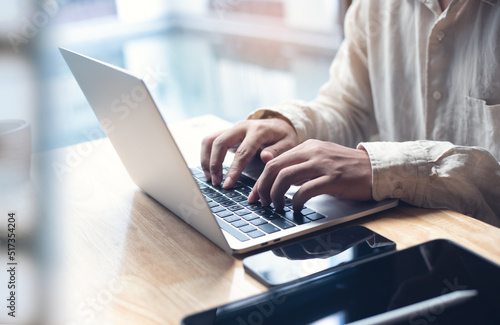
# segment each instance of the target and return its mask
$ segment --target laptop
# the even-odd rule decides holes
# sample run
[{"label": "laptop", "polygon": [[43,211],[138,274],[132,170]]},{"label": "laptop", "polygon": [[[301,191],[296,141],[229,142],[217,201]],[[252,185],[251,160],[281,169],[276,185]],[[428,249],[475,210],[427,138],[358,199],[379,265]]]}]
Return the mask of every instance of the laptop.
[{"label": "laptop", "polygon": [[230,190],[215,188],[204,179],[202,170],[194,166],[188,166],[171,134],[143,80],[122,69],[80,54],[61,48],[60,51],[108,137],[134,183],[146,193],[229,254],[243,254],[273,244],[315,232],[328,227],[346,222],[394,207],[398,204],[397,200],[359,202],[339,199],[328,195],[321,195],[308,201],[301,213],[295,213],[290,209],[292,192],[288,193],[285,210],[276,211],[269,207],[262,207],[259,203],[250,205],[246,198],[258,175],[244,172],[235,186]]}]

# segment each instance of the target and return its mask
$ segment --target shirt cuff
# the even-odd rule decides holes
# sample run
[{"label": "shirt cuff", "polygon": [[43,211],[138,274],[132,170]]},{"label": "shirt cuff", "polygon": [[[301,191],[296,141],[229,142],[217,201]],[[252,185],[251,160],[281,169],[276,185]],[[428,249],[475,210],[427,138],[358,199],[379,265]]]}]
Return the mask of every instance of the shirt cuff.
[{"label": "shirt cuff", "polygon": [[411,142],[363,142],[358,145],[357,149],[363,149],[368,153],[372,168],[372,193],[373,199],[378,201],[389,198],[394,198],[417,205],[421,205],[424,200],[425,192],[429,182],[428,158],[428,154],[424,147],[420,146],[416,140]]}]

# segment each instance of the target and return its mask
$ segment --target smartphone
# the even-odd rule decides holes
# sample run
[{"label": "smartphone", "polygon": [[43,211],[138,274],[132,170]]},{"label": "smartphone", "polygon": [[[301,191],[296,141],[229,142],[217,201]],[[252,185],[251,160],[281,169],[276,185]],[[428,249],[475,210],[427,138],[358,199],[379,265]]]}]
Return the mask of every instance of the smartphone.
[{"label": "smartphone", "polygon": [[351,226],[342,229],[329,232],[291,244],[244,258],[243,263],[246,272],[268,287],[284,284],[321,274],[331,272],[376,255],[394,250],[396,246],[394,242],[363,226]]}]

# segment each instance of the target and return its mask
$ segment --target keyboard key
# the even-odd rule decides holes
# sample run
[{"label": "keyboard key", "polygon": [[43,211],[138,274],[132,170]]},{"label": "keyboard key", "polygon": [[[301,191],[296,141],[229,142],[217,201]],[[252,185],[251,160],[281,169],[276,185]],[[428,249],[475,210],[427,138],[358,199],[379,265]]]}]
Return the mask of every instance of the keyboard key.
[{"label": "keyboard key", "polygon": [[301,213],[300,212],[288,211],[283,215],[286,219],[287,219],[295,223],[296,224],[300,225],[302,224],[312,222]]},{"label": "keyboard key", "polygon": [[217,205],[217,206],[211,208],[211,211],[214,213],[218,213],[226,210],[225,209],[225,208],[221,206]]},{"label": "keyboard key", "polygon": [[251,220],[250,219],[250,223],[256,226],[261,226],[259,225],[267,224],[267,223],[264,219],[260,218],[255,219]]},{"label": "keyboard key", "polygon": [[233,215],[233,213],[229,211],[225,210],[217,213],[216,214],[216,215],[222,218],[226,218],[225,217]]},{"label": "keyboard key", "polygon": [[230,198],[234,198],[235,196],[239,196],[240,194],[238,192],[234,191],[230,191],[227,193],[225,193],[226,196]]},{"label": "keyboard key", "polygon": [[294,224],[282,218],[279,218],[271,220],[272,223],[283,229],[287,229],[295,226]]},{"label": "keyboard key", "polygon": [[249,200],[246,198],[248,197],[246,197],[242,195],[239,194],[231,198],[233,201],[240,202]]},{"label": "keyboard key", "polygon": [[243,220],[239,219],[241,220],[238,220],[230,223],[235,227],[238,228],[248,225],[248,223]]},{"label": "keyboard key", "polygon": [[234,215],[230,216],[223,218],[226,222],[231,223],[241,220],[240,218]]},{"label": "keyboard key", "polygon": [[245,186],[241,186],[243,187],[236,188],[237,191],[242,194],[248,196],[252,190],[251,188]]},{"label": "keyboard key", "polygon": [[274,210],[275,212],[276,213],[283,216],[288,212],[292,210],[287,207],[282,208],[284,209],[278,210]]},{"label": "keyboard key", "polygon": [[263,215],[262,217],[268,220],[272,220],[277,218],[281,218],[281,216],[275,213],[274,213],[270,215]]},{"label": "keyboard key", "polygon": [[239,226],[239,230],[245,233],[246,233],[256,230],[256,228],[248,224],[247,225],[240,227]]},{"label": "keyboard key", "polygon": [[319,220],[325,218],[325,216],[319,213],[315,212],[312,214],[310,214],[306,215],[307,218],[313,221]]},{"label": "keyboard key", "polygon": [[251,214],[251,211],[244,209],[236,211],[235,210],[235,214],[239,216],[243,216]]},{"label": "keyboard key", "polygon": [[227,207],[235,204],[234,202],[228,199],[224,198],[226,200],[224,200],[218,203],[221,205]]},{"label": "keyboard key", "polygon": [[248,221],[256,219],[260,219],[260,217],[252,213],[251,213],[249,214],[248,214],[241,216],[241,218]]},{"label": "keyboard key", "polygon": [[258,227],[265,232],[269,234],[279,231],[280,231],[280,229],[271,224],[267,223],[265,224],[259,225]]},{"label": "keyboard key", "polygon": [[241,182],[239,181],[238,181],[233,185],[232,189],[238,190],[248,188],[248,187]]},{"label": "keyboard key", "polygon": [[238,203],[243,206],[248,207],[250,204],[246,198],[244,201],[239,201]]},{"label": "keyboard key", "polygon": [[222,188],[218,190],[220,191],[219,192],[222,194],[226,195],[226,194],[234,192],[232,189],[226,189]]},{"label": "keyboard key", "polygon": [[220,197],[222,197],[222,194],[218,193],[214,191],[213,193],[209,193],[205,194],[205,196],[210,198],[213,199]]},{"label": "keyboard key", "polygon": [[273,211],[270,209],[266,208],[262,208],[260,209],[254,210],[254,213],[258,214],[256,215],[264,216],[268,216],[273,214]]},{"label": "keyboard key", "polygon": [[246,185],[251,187],[254,186],[256,181],[245,175],[241,175],[238,181]]},{"label": "keyboard key", "polygon": [[234,212],[235,211],[241,210],[244,209],[241,205],[236,204],[234,205],[228,206],[227,209]]},{"label": "keyboard key", "polygon": [[307,215],[311,214],[316,213],[315,211],[307,207],[306,207],[302,209],[301,212],[303,215]]},{"label": "keyboard key", "polygon": [[225,197],[221,195],[222,196],[220,196],[213,198],[214,201],[219,203],[224,201],[228,201],[229,200]]},{"label": "keyboard key", "polygon": [[252,238],[256,238],[261,237],[265,235],[266,234],[258,230],[255,230],[247,233],[246,234]]},{"label": "keyboard key", "polygon": [[211,202],[207,202],[209,207],[212,208],[218,206],[219,206],[219,204],[213,201],[209,201]]},{"label": "keyboard key", "polygon": [[250,210],[257,210],[263,207],[262,206],[259,201],[258,203],[257,201],[257,203],[250,204],[246,207]]}]

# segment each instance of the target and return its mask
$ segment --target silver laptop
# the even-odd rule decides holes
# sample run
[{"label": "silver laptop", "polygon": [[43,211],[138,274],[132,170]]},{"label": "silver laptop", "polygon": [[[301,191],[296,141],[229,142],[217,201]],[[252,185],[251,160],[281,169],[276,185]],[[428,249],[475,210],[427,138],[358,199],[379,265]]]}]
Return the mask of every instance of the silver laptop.
[{"label": "silver laptop", "polygon": [[[213,187],[204,179],[202,171],[194,166],[187,165],[168,128],[143,81],[124,70],[65,49],[60,49],[62,54],[93,110],[130,176],[137,186],[229,254],[240,254],[282,241],[294,238],[378,212],[396,206],[397,200],[361,202],[343,200],[327,195],[321,195],[310,200],[300,215],[290,210],[290,197],[284,210],[278,211],[255,204],[250,206],[246,198],[257,176],[244,173],[234,188],[228,191]],[[129,102],[124,106],[123,101]]]}]

